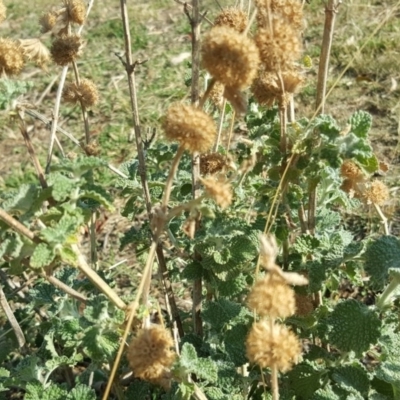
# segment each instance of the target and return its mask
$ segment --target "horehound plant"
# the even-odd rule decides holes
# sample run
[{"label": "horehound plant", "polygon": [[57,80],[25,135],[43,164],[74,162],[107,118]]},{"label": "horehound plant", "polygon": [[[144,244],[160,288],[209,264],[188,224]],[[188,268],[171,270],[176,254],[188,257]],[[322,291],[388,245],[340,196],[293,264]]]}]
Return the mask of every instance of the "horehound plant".
[{"label": "horehound plant", "polygon": [[[112,274],[94,269],[87,262],[81,247],[81,227],[90,223],[93,261],[96,235],[93,214],[101,207],[113,213],[112,199],[97,181],[96,171],[109,165],[98,155],[91,136],[87,109],[95,106],[99,95],[93,83],[79,75],[76,59],[85,56],[81,34],[88,12],[83,1],[71,0],[40,18],[42,30],[52,32],[51,58],[62,68],[51,124],[47,169],[44,173],[25,126],[21,129],[40,181],[0,195],[1,278],[7,285],[0,293],[1,304],[22,349],[15,358],[9,349],[15,349],[3,329],[0,334],[0,357],[6,367],[0,369],[0,390],[15,388],[28,399],[160,398],[235,399],[298,398],[399,398],[397,302],[400,244],[384,224],[385,235],[354,242],[352,233],[344,229],[338,209],[355,210],[364,201],[374,205],[382,219],[388,189],[380,182],[369,179],[380,167],[367,138],[372,118],[361,110],[352,115],[344,129],[329,115],[295,118],[294,95],[304,82],[299,61],[302,55],[303,2],[292,0],[266,0],[248,4],[247,10],[232,8],[220,10],[200,46],[200,27],[207,21],[196,0],[184,8],[191,24],[193,51],[190,101],[170,104],[161,122],[165,139],[144,150],[135,75],[142,61],[132,59],[127,1],[120,0],[126,53],[123,65],[127,73],[138,158],[113,169],[119,178],[114,192],[128,198],[123,214],[132,218],[146,215],[123,235],[121,245],[135,244],[138,266],[144,263],[138,287],[122,297]],[[85,145],[73,140],[84,154],[52,160],[53,144],[59,143],[56,132],[68,133],[57,124],[62,101],[81,105]],[[21,72],[24,52],[42,63],[45,52],[33,43],[1,40],[0,66],[2,75]],[[153,287],[152,272],[155,261],[160,269],[160,285],[166,292],[166,315],[150,320]],[[192,314],[180,310],[175,297],[186,289],[192,296]],[[24,304],[32,322],[26,322],[7,301],[8,296]],[[248,136],[229,146],[238,121],[246,126]],[[206,100],[223,96],[222,109],[212,114]],[[27,297],[9,277],[16,275],[31,288]],[[204,94],[199,98],[202,81],[201,64],[211,76]],[[356,288],[353,298],[344,300],[343,280]],[[19,117],[37,112],[18,104]],[[65,85],[68,67],[72,66],[74,79]],[[312,208],[316,229],[307,223]],[[377,291],[383,291],[374,306],[370,301]],[[244,93],[250,87],[254,97],[248,102]],[[310,194],[315,190],[317,202],[310,206]],[[260,236],[263,231],[273,232],[274,236]],[[228,140],[220,139],[226,128]]]}]

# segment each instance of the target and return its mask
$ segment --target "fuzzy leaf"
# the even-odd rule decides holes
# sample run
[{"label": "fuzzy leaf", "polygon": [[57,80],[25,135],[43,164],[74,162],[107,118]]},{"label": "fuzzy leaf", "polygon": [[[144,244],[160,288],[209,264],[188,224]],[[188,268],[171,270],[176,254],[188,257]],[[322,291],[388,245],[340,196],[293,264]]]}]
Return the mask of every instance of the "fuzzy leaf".
[{"label": "fuzzy leaf", "polygon": [[248,332],[248,327],[244,325],[238,324],[226,332],[224,336],[224,340],[225,350],[229,357],[229,360],[233,362],[236,367],[243,365],[248,362],[245,351],[245,345],[246,339]]},{"label": "fuzzy leaf", "polygon": [[1,204],[2,208],[9,213],[13,214],[17,214],[21,215],[27,212],[31,209],[33,201],[39,194],[39,189],[36,185],[30,184],[22,184],[19,188],[8,195],[8,199]]},{"label": "fuzzy leaf", "polygon": [[397,358],[397,360],[386,361],[380,364],[376,372],[376,377],[379,379],[392,385],[392,387],[396,388],[396,391],[400,392],[400,362]]},{"label": "fuzzy leaf", "polygon": [[372,281],[378,289],[382,289],[387,282],[388,278],[389,269],[394,269],[400,271],[400,240],[393,236],[383,236],[378,239],[368,244],[366,251],[364,255],[365,259],[365,270],[371,277]]},{"label": "fuzzy leaf", "polygon": [[34,383],[28,383],[26,387],[26,393],[24,399],[27,400],[64,400],[68,394],[67,390],[55,384],[50,384],[50,386],[44,387],[41,385]]},{"label": "fuzzy leaf", "polygon": [[36,247],[34,251],[30,260],[30,266],[34,269],[39,269],[43,268],[47,266],[53,261],[55,257],[55,253],[53,251],[47,244],[43,243],[39,243]]},{"label": "fuzzy leaf", "polygon": [[349,124],[351,124],[351,130],[357,137],[362,138],[367,138],[370,129],[372,124],[372,118],[370,114],[364,111],[357,111],[351,116],[349,120]]},{"label": "fuzzy leaf", "polygon": [[322,389],[323,388],[320,389],[316,392],[314,394],[311,398],[311,400],[342,400],[332,389],[330,386],[326,386],[326,387]]},{"label": "fuzzy leaf", "polygon": [[339,386],[347,391],[354,393],[359,393],[366,398],[369,390],[369,379],[367,373],[361,366],[357,365],[349,365],[347,366],[341,366],[337,368],[333,371],[332,378]]},{"label": "fuzzy leaf", "polygon": [[321,380],[322,372],[317,370],[312,366],[308,364],[303,363],[295,366],[287,375],[290,383],[290,387],[295,393],[297,398],[306,400],[311,398],[316,391],[321,388]]},{"label": "fuzzy leaf", "polygon": [[109,211],[114,211],[115,209],[112,203],[112,200],[108,192],[105,191],[102,187],[94,185],[90,185],[90,187],[85,189],[81,191],[79,197],[81,201],[84,201],[91,200],[95,202],[88,204],[89,208],[94,208],[100,205],[104,207]]},{"label": "fuzzy leaf", "polygon": [[366,306],[356,300],[350,299],[337,304],[334,310],[331,314],[328,319],[329,330],[328,335],[330,343],[335,346],[340,350],[345,352],[354,351],[357,355],[369,349],[370,345],[376,343],[380,335],[381,321],[375,311],[371,310]]},{"label": "fuzzy leaf", "polygon": [[201,263],[194,260],[186,265],[181,275],[183,279],[191,280],[195,280],[200,279],[203,277],[203,268]]},{"label": "fuzzy leaf", "polygon": [[56,173],[49,174],[48,182],[52,189],[52,194],[53,198],[57,201],[62,202],[69,198],[74,191],[77,187],[78,183],[76,179],[69,178],[61,173],[56,172]]},{"label": "fuzzy leaf", "polygon": [[65,398],[68,400],[96,400],[96,394],[94,390],[87,386],[80,384],[79,384],[73,388],[68,394],[69,395]]},{"label": "fuzzy leaf", "polygon": [[320,240],[315,237],[316,236],[305,234],[302,235],[297,237],[296,241],[293,246],[295,250],[301,254],[305,254],[303,255],[309,254],[314,252],[314,250],[318,248],[320,244]]},{"label": "fuzzy leaf", "polygon": [[105,161],[99,158],[95,157],[82,156],[78,156],[76,159],[72,160],[65,158],[58,164],[52,165],[52,171],[60,171],[64,173],[68,173],[68,172],[72,173],[75,177],[79,177],[85,173],[93,170],[99,167],[106,166],[107,164]]},{"label": "fuzzy leaf", "polygon": [[202,315],[205,322],[207,322],[212,326],[213,330],[219,331],[234,318],[238,316],[241,312],[243,307],[239,304],[230,301],[225,299],[220,299],[217,301],[210,301],[205,303],[204,310]]},{"label": "fuzzy leaf", "polygon": [[67,214],[62,216],[60,220],[52,227],[48,227],[40,231],[40,235],[45,241],[53,246],[66,243],[66,242],[73,243],[76,241],[74,237],[77,232],[79,228],[83,223],[83,218],[80,214],[74,215],[69,215]]},{"label": "fuzzy leaf", "polygon": [[102,362],[107,361],[111,357],[112,357],[117,350],[119,346],[119,336],[117,332],[102,332],[98,327],[94,326],[86,330],[84,338],[82,342],[83,348],[85,353],[91,358],[96,361]]}]

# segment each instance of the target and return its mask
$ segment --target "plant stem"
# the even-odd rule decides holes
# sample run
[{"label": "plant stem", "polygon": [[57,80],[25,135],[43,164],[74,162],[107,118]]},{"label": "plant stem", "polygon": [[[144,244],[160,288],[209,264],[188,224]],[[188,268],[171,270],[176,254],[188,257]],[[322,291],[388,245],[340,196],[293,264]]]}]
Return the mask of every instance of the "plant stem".
[{"label": "plant stem", "polygon": [[146,281],[148,275],[152,267],[157,246],[157,242],[153,240],[142,276],[135,299],[128,307],[129,311],[129,316],[117,355],[115,360],[113,366],[102,400],[107,400],[110,393],[112,384],[114,380],[116,373],[118,367],[126,344],[127,337],[131,330],[131,326],[137,310],[139,303]]},{"label": "plant stem", "polygon": [[330,53],[333,39],[334,26],[336,17],[337,10],[342,0],[328,0],[328,3],[325,8],[325,21],[322,45],[321,50],[319,66],[316,99],[316,108],[320,113],[324,113],[326,93],[326,86],[328,74]]},{"label": "plant stem", "polygon": [[[120,0],[121,14],[123,24],[125,47],[125,55],[126,59],[125,64],[129,89],[134,129],[139,165],[139,173],[141,180],[146,206],[147,211],[150,217],[151,209],[151,199],[148,186],[144,150],[139,117],[136,86],[135,71],[136,66],[140,64],[139,62],[133,63],[131,49],[131,42],[127,4],[127,0]],[[128,141],[132,141],[132,138],[128,136]]]},{"label": "plant stem", "polygon": [[18,344],[20,348],[24,347],[24,346],[26,342],[25,337],[19,324],[13,313],[13,312],[8,302],[4,292],[3,289],[2,285],[0,283],[0,305],[6,315],[9,322],[14,332],[18,342]]},{"label": "plant stem", "polygon": [[180,160],[184,152],[184,147],[180,146],[173,160],[173,162],[171,166],[165,187],[163,195],[162,204],[161,206],[164,212],[165,212],[168,204],[171,192],[173,181],[177,171]]},{"label": "plant stem", "polygon": [[[200,41],[200,26],[201,22],[200,9],[200,0],[192,0],[192,17],[187,13],[191,27],[192,39],[192,70],[191,93],[191,103],[195,106],[199,100],[200,55],[201,46]],[[202,305],[202,278],[195,280],[193,284],[192,301],[193,299],[192,313],[194,332],[197,336],[202,336],[203,332],[201,313]],[[200,185],[199,181],[200,175],[200,161],[199,154],[195,153],[192,157],[192,194],[194,200],[200,196]],[[206,92],[201,100],[199,107],[201,108],[216,82],[213,78],[208,86],[208,87]],[[199,227],[199,217],[193,223],[195,224],[194,231]],[[199,258],[199,254],[195,253],[193,258]]]},{"label": "plant stem", "polygon": [[383,310],[388,304],[391,299],[392,296],[394,291],[398,289],[400,285],[400,278],[395,275],[392,279],[388,286],[385,289],[379,298],[379,299],[376,304],[376,305],[379,310]]},{"label": "plant stem", "polygon": [[46,274],[42,274],[43,277],[49,282],[59,289],[70,295],[70,296],[83,303],[86,303],[87,299],[86,297],[72,288],[61,281],[57,278],[52,275]]},{"label": "plant stem", "polygon": [[227,101],[226,98],[223,98],[222,109],[220,115],[217,139],[213,149],[215,153],[216,151],[217,153],[221,137],[222,132],[226,106]]},{"label": "plant stem", "polygon": [[[271,365],[271,379],[272,399],[275,400],[279,400],[279,393],[278,374],[278,370],[276,364]],[[271,332],[274,332],[274,326],[275,322],[273,318],[269,319],[270,328]]]}]

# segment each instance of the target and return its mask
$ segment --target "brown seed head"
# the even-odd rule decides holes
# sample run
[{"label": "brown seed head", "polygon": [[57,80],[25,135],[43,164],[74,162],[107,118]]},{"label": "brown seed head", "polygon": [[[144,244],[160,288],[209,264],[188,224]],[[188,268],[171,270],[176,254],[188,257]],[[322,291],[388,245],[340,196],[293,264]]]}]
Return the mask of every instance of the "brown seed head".
[{"label": "brown seed head", "polygon": [[165,135],[168,140],[177,142],[191,153],[197,152],[204,153],[210,149],[214,142],[216,135],[216,127],[212,118],[203,111],[193,106],[176,103],[171,105],[163,122],[163,128],[165,132]]},{"label": "brown seed head", "polygon": [[85,19],[86,15],[86,8],[84,2],[81,0],[63,0],[63,2],[66,8],[67,17],[69,22],[73,22],[82,25]]},{"label": "brown seed head", "polygon": [[211,198],[222,208],[228,207],[231,203],[233,198],[231,184],[223,179],[218,179],[211,177],[207,178],[200,178],[200,182],[204,185],[206,195]]},{"label": "brown seed head", "polygon": [[202,175],[214,174],[219,172],[223,170],[224,169],[226,165],[225,158],[224,156],[218,153],[208,153],[206,154],[202,154],[200,157],[200,171]]},{"label": "brown seed head", "polygon": [[0,23],[6,19],[6,12],[7,10],[5,5],[4,4],[2,0],[0,0]]},{"label": "brown seed head", "polygon": [[378,180],[375,180],[370,183],[365,191],[364,195],[366,199],[368,204],[382,205],[389,197],[389,190],[387,186],[382,182]]},{"label": "brown seed head", "polygon": [[277,71],[289,68],[300,57],[302,48],[300,38],[297,31],[295,30],[282,19],[275,19],[273,22],[273,26],[272,33],[270,29],[262,28],[259,29],[255,38],[256,43],[260,53],[260,57],[266,71]]},{"label": "brown seed head", "polygon": [[56,12],[50,11],[51,12],[44,13],[39,19],[39,23],[41,26],[41,32],[44,33],[52,31],[52,30],[55,26],[56,25],[58,16]]},{"label": "brown seed head", "polygon": [[150,328],[140,331],[136,337],[132,339],[127,352],[127,358],[131,369],[132,369],[134,376],[162,386],[168,388],[170,381],[170,374],[169,369],[174,361],[176,356],[175,352],[170,348],[173,348],[173,340],[169,331],[159,325],[155,325]]},{"label": "brown seed head", "polygon": [[210,90],[209,98],[213,103],[214,105],[220,109],[222,108],[223,102],[224,85],[220,82],[216,81],[218,82],[215,82],[211,91]]},{"label": "brown seed head", "polygon": [[232,28],[241,34],[245,30],[248,22],[247,14],[243,11],[232,7],[230,7],[223,10],[216,18],[214,22],[214,26],[224,26]]},{"label": "brown seed head", "polygon": [[267,274],[264,278],[257,281],[250,292],[248,299],[248,304],[249,308],[256,311],[259,316],[268,316],[272,318],[285,318],[295,314],[295,294],[293,289],[287,285],[286,281],[279,275],[273,272]]},{"label": "brown seed head", "polygon": [[225,86],[223,95],[226,99],[231,105],[235,111],[236,114],[240,116],[245,114],[247,109],[247,99],[243,92],[238,88],[236,87],[229,86]]},{"label": "brown seed head", "polygon": [[23,51],[25,57],[29,60],[33,61],[40,67],[44,67],[50,59],[50,53],[47,47],[42,43],[40,39],[35,38],[31,39],[20,39],[19,42]]},{"label": "brown seed head", "polygon": [[350,160],[346,160],[342,163],[340,171],[343,177],[354,181],[358,181],[362,180],[363,176],[361,169],[352,161]]},{"label": "brown seed head", "polygon": [[75,60],[78,56],[82,47],[82,43],[81,39],[79,35],[71,34],[73,35],[64,35],[59,37],[54,40],[50,51],[54,62],[60,66],[64,66]]},{"label": "brown seed head", "polygon": [[76,104],[79,100],[84,107],[88,108],[94,106],[98,101],[99,97],[97,89],[95,84],[91,80],[87,79],[82,79],[79,85],[75,83],[70,83],[65,86],[63,94],[63,99],[68,103]]},{"label": "brown seed head", "polygon": [[[271,0],[270,3],[271,16],[274,18],[278,17],[284,19],[287,24],[292,26],[295,30],[302,30],[304,26],[303,9],[302,2],[297,0]],[[263,27],[265,28],[269,26],[268,0],[256,0],[256,6],[258,11],[257,16],[257,24],[260,28]]]},{"label": "brown seed head", "polygon": [[264,320],[253,324],[246,341],[246,355],[250,362],[258,365],[262,368],[276,366],[280,372],[285,372],[291,369],[293,364],[296,363],[301,354],[301,345],[296,335],[283,325],[277,324],[270,325],[269,321]]},{"label": "brown seed head", "polygon": [[24,65],[23,51],[20,45],[16,42],[10,39],[6,38],[0,38],[0,76],[5,74],[10,76],[20,73]]},{"label": "brown seed head", "polygon": [[202,64],[215,79],[227,86],[243,89],[251,84],[257,73],[259,62],[259,56],[257,48],[252,40],[240,34],[232,28],[224,27],[214,27],[205,35],[202,47]]}]

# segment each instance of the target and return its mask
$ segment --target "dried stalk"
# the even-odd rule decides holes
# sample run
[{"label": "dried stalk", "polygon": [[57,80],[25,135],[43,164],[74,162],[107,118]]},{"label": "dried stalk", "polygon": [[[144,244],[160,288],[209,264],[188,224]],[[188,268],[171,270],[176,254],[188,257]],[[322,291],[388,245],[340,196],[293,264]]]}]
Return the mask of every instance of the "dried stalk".
[{"label": "dried stalk", "polygon": [[39,160],[36,155],[35,151],[25,125],[21,123],[20,129],[29,153],[33,163],[41,185],[43,189],[46,189],[48,186]]},{"label": "dried stalk", "polygon": [[2,285],[0,285],[0,305],[6,315],[11,326],[15,334],[20,348],[24,347],[24,346],[26,342],[25,337],[19,324],[13,313],[13,312],[8,302],[4,292],[3,289]]},{"label": "dried stalk", "polygon": [[70,296],[83,303],[86,303],[87,299],[84,295],[78,292],[55,277],[56,276],[45,274],[41,274],[45,279],[59,289],[70,295]]},{"label": "dried stalk", "polygon": [[[191,103],[194,105],[198,104],[199,100],[200,57],[200,52],[201,48],[200,43],[200,27],[202,18],[200,14],[200,0],[192,0],[192,16],[185,5],[185,12],[191,25],[192,41],[192,69],[191,92]],[[199,336],[202,336],[203,332],[201,313],[202,305],[202,279],[196,279],[193,284],[192,301],[193,299],[192,313],[193,317],[194,333]],[[201,195],[200,190],[200,185],[199,181],[200,175],[200,161],[199,154],[195,153],[192,158],[192,195],[194,200]],[[203,104],[216,80],[212,80],[205,94],[202,99]],[[199,220],[196,218],[194,231],[198,228]],[[194,254],[195,259],[199,254]]]}]

